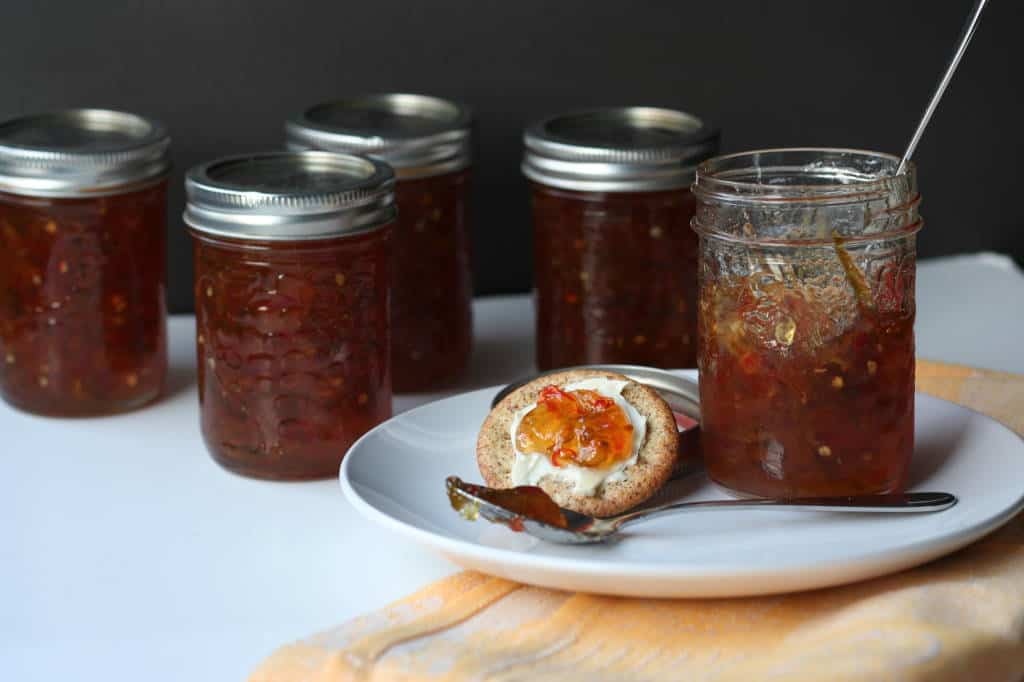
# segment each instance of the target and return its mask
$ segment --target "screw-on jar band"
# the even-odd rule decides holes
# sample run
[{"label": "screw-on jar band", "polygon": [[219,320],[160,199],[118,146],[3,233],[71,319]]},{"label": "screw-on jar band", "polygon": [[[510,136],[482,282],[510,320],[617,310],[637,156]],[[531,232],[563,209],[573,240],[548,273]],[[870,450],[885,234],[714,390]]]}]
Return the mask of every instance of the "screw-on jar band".
[{"label": "screw-on jar band", "polygon": [[667,190],[688,186],[693,180],[697,164],[718,152],[719,132],[691,114],[675,110],[647,107],[627,107],[582,111],[546,118],[525,130],[524,141],[526,149],[522,169],[526,177],[539,183],[567,190],[604,192],[626,192]]},{"label": "screw-on jar band", "polygon": [[164,126],[156,121],[125,112],[97,109],[72,109],[21,117],[0,123],[0,191],[23,195],[47,197],[73,197],[96,196],[123,192],[165,176],[170,168],[169,151],[170,139]]},{"label": "screw-on jar band", "polygon": [[394,173],[382,162],[356,155],[313,151],[299,152],[274,152],[225,158],[195,166],[186,176],[187,203],[184,217],[185,223],[198,232],[220,236],[256,240],[294,240],[324,238],[363,232],[381,227],[393,221],[396,215],[394,200]]},{"label": "screw-on jar band", "polygon": [[313,149],[370,155],[385,161],[394,168],[399,179],[430,176],[457,171],[471,164],[472,113],[464,106],[444,99],[418,94],[391,93],[358,96],[321,103],[288,120],[285,127],[287,148],[296,150]]}]

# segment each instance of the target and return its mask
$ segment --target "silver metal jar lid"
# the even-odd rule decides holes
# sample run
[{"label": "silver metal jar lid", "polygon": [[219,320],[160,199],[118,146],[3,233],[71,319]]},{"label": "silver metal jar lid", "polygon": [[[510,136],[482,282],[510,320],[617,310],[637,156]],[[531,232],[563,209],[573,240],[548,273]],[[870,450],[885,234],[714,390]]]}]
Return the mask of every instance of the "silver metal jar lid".
[{"label": "silver metal jar lid", "polygon": [[224,158],[196,166],[189,170],[185,179],[187,199],[184,222],[198,232],[233,238],[264,241],[312,239],[348,235],[379,228],[394,220],[396,213],[394,202],[394,173],[386,164],[362,156],[315,151],[273,152]]},{"label": "silver metal jar lid", "polygon": [[688,186],[693,180],[697,164],[718,152],[719,132],[691,114],[669,109],[645,107],[595,109],[565,114],[544,119],[528,128],[523,135],[526,149],[522,169],[527,177],[541,184],[575,191],[616,192],[668,190]]},{"label": "silver metal jar lid", "polygon": [[169,151],[170,139],[164,126],[158,122],[129,113],[99,109],[71,109],[21,117],[0,123],[0,191],[22,195],[52,197],[72,197],[95,196],[122,192],[164,176],[170,168]]},{"label": "silver metal jar lid", "polygon": [[399,179],[422,177],[457,171],[468,166],[471,161],[470,139],[473,116],[466,107],[444,99],[418,94],[390,93],[357,96],[321,103],[288,120],[285,129],[287,147],[294,150],[311,149],[366,154],[381,158],[394,168]]}]

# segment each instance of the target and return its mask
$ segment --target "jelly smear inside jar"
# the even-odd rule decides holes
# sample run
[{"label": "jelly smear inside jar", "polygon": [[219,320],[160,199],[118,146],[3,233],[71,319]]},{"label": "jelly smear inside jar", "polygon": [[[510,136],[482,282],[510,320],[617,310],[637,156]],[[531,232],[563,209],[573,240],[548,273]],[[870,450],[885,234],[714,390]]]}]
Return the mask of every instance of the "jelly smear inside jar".
[{"label": "jelly smear inside jar", "polygon": [[607,468],[630,457],[632,450],[634,428],[627,414],[614,400],[595,391],[585,389],[566,391],[554,385],[543,388],[538,398],[537,406],[523,417],[516,434],[516,447],[520,452],[545,454],[558,468],[568,465],[590,468]]}]

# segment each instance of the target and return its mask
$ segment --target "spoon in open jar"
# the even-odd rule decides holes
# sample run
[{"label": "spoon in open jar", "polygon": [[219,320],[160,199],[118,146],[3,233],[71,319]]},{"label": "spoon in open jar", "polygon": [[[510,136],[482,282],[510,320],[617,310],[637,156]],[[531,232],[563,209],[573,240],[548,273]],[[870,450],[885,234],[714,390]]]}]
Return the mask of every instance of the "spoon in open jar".
[{"label": "spoon in open jar", "polygon": [[445,482],[451,506],[469,521],[480,517],[549,542],[560,544],[589,544],[605,542],[615,538],[625,526],[644,520],[685,512],[721,509],[770,509],[778,511],[799,511],[865,513],[916,513],[941,511],[956,505],[957,499],[952,493],[928,492],[840,497],[811,497],[780,499],[766,498],[679,502],[624,513],[613,517],[599,518],[589,516],[559,507],[540,487],[526,486],[508,489],[498,489],[467,483],[452,475]]},{"label": "spoon in open jar", "polygon": [[956,48],[917,126],[896,170],[896,175],[903,173],[934,112],[938,105],[973,36],[982,12],[987,0],[977,0],[965,24]]}]

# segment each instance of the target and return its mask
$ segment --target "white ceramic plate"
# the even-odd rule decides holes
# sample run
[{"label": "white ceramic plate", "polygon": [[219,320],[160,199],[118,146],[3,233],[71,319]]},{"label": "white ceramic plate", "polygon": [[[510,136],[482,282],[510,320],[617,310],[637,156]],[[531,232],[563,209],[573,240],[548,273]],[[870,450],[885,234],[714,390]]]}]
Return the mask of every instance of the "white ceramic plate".
[{"label": "white ceramic plate", "polygon": [[[571,546],[549,544],[483,521],[467,522],[450,509],[445,493],[444,478],[453,474],[470,481],[480,481],[474,454],[477,430],[487,414],[497,386],[431,403],[393,418],[365,435],[348,453],[341,468],[340,483],[349,502],[370,519],[442,553],[457,565],[525,583],[567,590],[650,597],[713,597],[742,596],[812,589],[869,578],[911,567],[954,551],[998,528],[1024,506],[1024,442],[1015,433],[988,417],[930,396],[917,394],[916,447],[911,478],[912,489],[952,492],[961,502],[946,512],[917,515],[857,515],[766,511],[708,511],[655,520],[631,528],[623,541],[607,545]],[[699,474],[672,483],[663,494],[702,500],[724,496]]]}]

